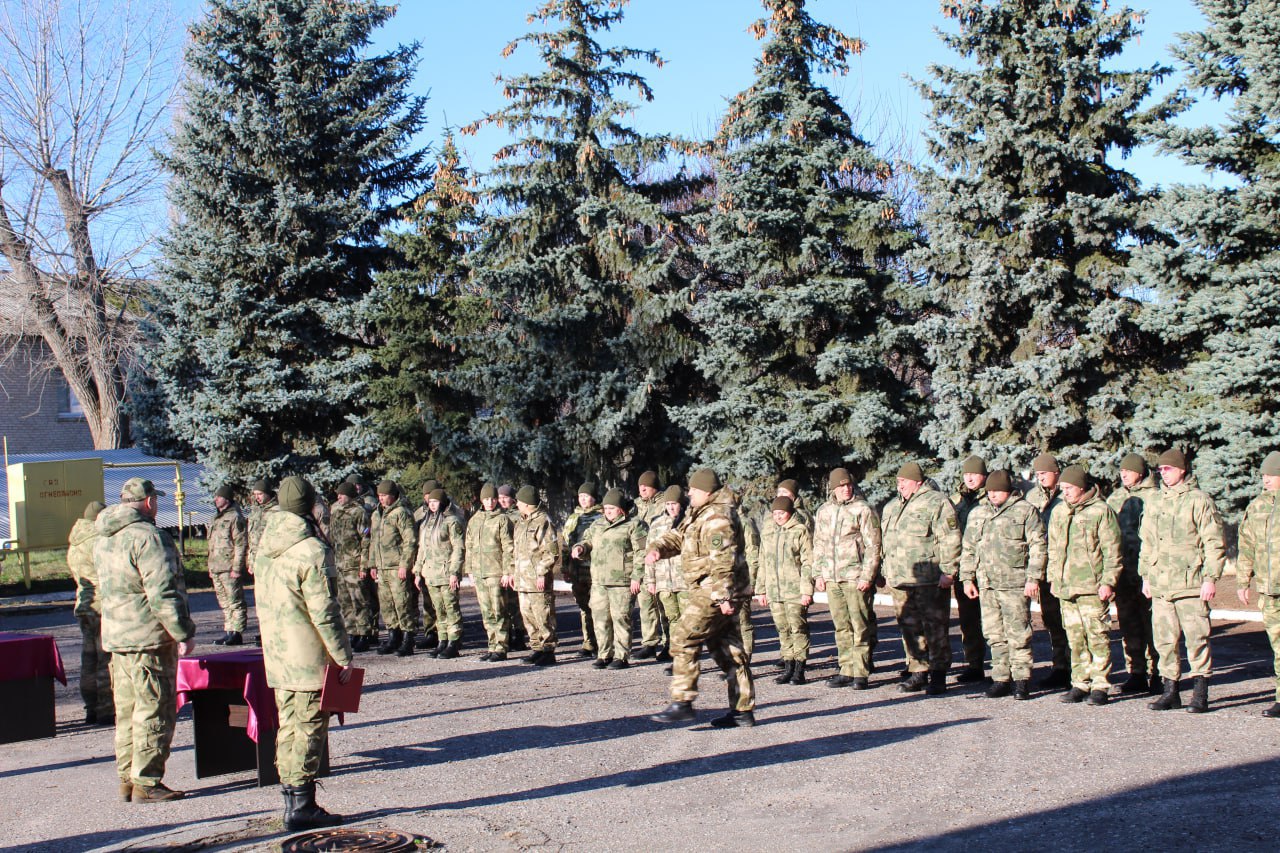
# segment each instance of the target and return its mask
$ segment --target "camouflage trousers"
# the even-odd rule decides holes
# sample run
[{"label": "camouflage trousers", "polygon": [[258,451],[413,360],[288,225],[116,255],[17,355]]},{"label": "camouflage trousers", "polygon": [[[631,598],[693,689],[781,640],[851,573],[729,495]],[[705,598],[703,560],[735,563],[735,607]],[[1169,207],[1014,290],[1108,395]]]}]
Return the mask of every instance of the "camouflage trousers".
[{"label": "camouflage trousers", "polygon": [[117,770],[120,779],[145,787],[153,787],[162,780],[176,725],[176,674],[178,655],[176,643],[150,652],[119,652],[112,654],[110,664],[115,706],[115,747]]},{"label": "camouflage trousers", "polygon": [[82,638],[80,665],[80,692],[86,711],[95,713],[100,721],[109,720],[114,714],[114,701],[110,671],[111,655],[103,650],[101,642],[101,615],[95,612],[77,616]]},{"label": "camouflage trousers", "polygon": [[752,659],[754,647],[754,625],[752,619],[752,600],[748,599],[738,603],[736,608],[740,640],[747,657],[748,663]]},{"label": "camouflage trousers", "polygon": [[521,605],[518,591],[511,587],[505,587],[502,591],[505,604],[505,619],[507,626],[507,632],[510,645],[520,645],[527,640],[528,633],[523,624],[521,616]]},{"label": "camouflage trousers", "polygon": [[827,581],[826,588],[829,611],[833,622],[840,674],[850,677],[867,677],[870,673],[874,647],[876,616],[873,605],[874,599],[874,587],[865,592],[859,591],[855,582]]},{"label": "camouflage trousers", "polygon": [[1180,678],[1181,662],[1178,646],[1180,640],[1184,641],[1191,677],[1207,677],[1211,674],[1212,662],[1210,642],[1209,604],[1196,596],[1169,600],[1154,596],[1152,600],[1152,617],[1153,635],[1159,657],[1159,673],[1164,678],[1176,681]]},{"label": "camouflage trousers", "polygon": [[224,572],[210,572],[210,580],[224,618],[224,632],[242,632],[246,631],[247,613],[244,590],[244,579],[242,575],[233,577],[230,571]]},{"label": "camouflage trousers", "polygon": [[810,632],[808,618],[808,607],[798,603],[780,602],[770,599],[769,608],[778,634],[781,659],[785,661],[794,661],[803,662],[807,660],[810,649]]},{"label": "camouflage trousers", "polygon": [[276,766],[282,785],[299,786],[314,782],[319,774],[326,745],[329,713],[321,711],[320,693],[316,691],[291,691],[277,688],[274,692],[279,719],[279,727],[276,733]]},{"label": "camouflage trousers", "polygon": [[592,587],[591,606],[595,635],[596,653],[599,658],[611,658],[629,662],[632,631],[631,611],[633,600],[629,587],[607,587],[597,583]]},{"label": "camouflage trousers", "polygon": [[500,576],[473,578],[478,603],[488,642],[487,650],[491,652],[507,652],[509,648],[509,624],[506,611],[506,599]]},{"label": "camouflage trousers", "polygon": [[690,591],[687,603],[672,631],[670,647],[673,673],[670,689],[671,701],[693,702],[697,697],[701,655],[704,646],[726,676],[730,707],[740,711],[754,710],[755,696],[748,654],[742,644],[740,611],[745,609],[746,602],[736,602],[739,612],[726,617],[704,589]]},{"label": "camouflage trousers", "polygon": [[381,612],[378,586],[377,582],[367,575],[360,580],[360,586],[369,614],[372,628],[371,633],[376,632]]},{"label": "camouflage trousers", "polygon": [[1059,601],[1052,592],[1049,581],[1041,580],[1039,584],[1040,593],[1039,600],[1042,621],[1050,638],[1052,666],[1054,670],[1068,671],[1070,662],[1070,652],[1067,636],[1064,629]]},{"label": "camouflage trousers", "polygon": [[1071,655],[1071,682],[1073,687],[1089,691],[1097,690],[1108,691],[1110,684],[1111,659],[1109,629],[1110,621],[1108,606],[1096,595],[1079,595],[1059,599],[1063,625],[1067,634]]},{"label": "camouflage trousers", "polygon": [[550,590],[542,592],[519,592],[520,613],[529,638],[529,648],[534,651],[554,651],[557,643],[554,599],[554,595]]},{"label": "camouflage trousers", "polygon": [[668,637],[674,626],[679,620],[684,608],[687,603],[689,593],[685,590],[660,590],[656,593],[662,612],[663,616],[667,623]]},{"label": "camouflage trousers", "polygon": [[647,646],[665,646],[669,644],[670,638],[669,633],[663,619],[658,597],[650,594],[643,585],[636,599],[636,605],[639,615],[641,634],[641,644]]},{"label": "camouflage trousers", "polygon": [[981,597],[972,600],[963,592],[963,584],[957,582],[952,587],[957,605],[957,613],[966,668],[977,670],[984,669],[987,642],[984,636]]},{"label": "camouflage trousers", "polygon": [[337,598],[344,623],[348,633],[354,636],[372,635],[375,631],[375,624],[363,592],[363,583],[360,578],[358,569],[341,567],[336,583],[337,589]]},{"label": "camouflage trousers", "polygon": [[593,589],[588,570],[579,568],[570,583],[573,595],[579,613],[582,637],[582,651],[595,655],[597,651],[597,629],[594,619]]},{"label": "camouflage trousers", "polygon": [[950,667],[952,658],[949,634],[951,590],[932,585],[890,587],[901,634],[908,668],[912,673],[930,670],[945,671]]},{"label": "camouflage trousers", "polygon": [[991,651],[991,676],[994,681],[1001,682],[1030,680],[1034,656],[1031,647],[1032,631],[1029,606],[1030,602],[1022,588],[1010,590],[981,589],[980,596],[983,631]]},{"label": "camouflage trousers", "polygon": [[1280,703],[1280,596],[1269,595],[1260,593],[1258,603],[1262,616],[1264,628],[1268,637],[1274,658],[1273,671],[1275,675],[1276,693],[1276,701]]},{"label": "camouflage trousers", "polygon": [[424,637],[438,631],[439,627],[438,620],[438,614],[429,593],[419,589],[416,583],[411,583],[411,592],[413,599],[412,611],[415,619],[415,627],[422,629]]},{"label": "camouflage trousers", "polygon": [[[427,584],[423,581],[422,590],[422,597],[429,602],[430,608],[434,616],[434,627],[440,642],[462,640],[462,620],[459,590],[451,588],[449,584]],[[430,633],[430,627],[425,627],[425,632]]]},{"label": "camouflage trousers", "polygon": [[1152,603],[1141,593],[1141,584],[1128,583],[1123,577],[1115,588],[1115,602],[1128,673],[1156,674],[1159,658],[1156,650],[1152,632]]},{"label": "camouflage trousers", "polygon": [[388,630],[399,630],[410,632],[416,630],[418,619],[417,592],[410,573],[407,579],[399,578],[396,570],[388,569],[378,573],[378,596],[383,620]]}]

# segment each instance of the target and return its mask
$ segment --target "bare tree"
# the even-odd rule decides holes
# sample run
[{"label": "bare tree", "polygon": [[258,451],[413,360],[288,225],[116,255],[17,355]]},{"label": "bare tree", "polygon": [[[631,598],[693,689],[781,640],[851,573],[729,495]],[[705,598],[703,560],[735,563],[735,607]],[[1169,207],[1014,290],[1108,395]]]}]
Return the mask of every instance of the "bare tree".
[{"label": "bare tree", "polygon": [[179,32],[161,0],[0,0],[0,250],[10,269],[0,273],[0,303],[10,316],[0,318],[1,360],[31,350],[24,344],[38,337],[46,371],[59,371],[82,406],[96,448],[118,447],[126,437],[123,405],[129,364],[136,350],[136,289],[148,275],[154,240],[163,221],[161,173],[152,151],[162,143],[175,87]]}]

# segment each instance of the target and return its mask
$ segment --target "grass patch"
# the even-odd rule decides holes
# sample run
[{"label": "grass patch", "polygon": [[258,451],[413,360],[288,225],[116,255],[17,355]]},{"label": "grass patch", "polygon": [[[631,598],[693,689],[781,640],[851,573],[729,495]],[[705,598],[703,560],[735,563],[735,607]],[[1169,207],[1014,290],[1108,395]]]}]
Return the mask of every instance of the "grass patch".
[{"label": "grass patch", "polygon": [[[11,596],[68,591],[74,591],[75,583],[67,566],[65,549],[30,552],[30,561],[32,585],[29,591],[23,583],[22,568],[22,555],[10,552],[0,564],[0,596]],[[190,537],[185,540],[185,554],[182,558],[187,589],[211,589],[207,568],[207,539]]]}]

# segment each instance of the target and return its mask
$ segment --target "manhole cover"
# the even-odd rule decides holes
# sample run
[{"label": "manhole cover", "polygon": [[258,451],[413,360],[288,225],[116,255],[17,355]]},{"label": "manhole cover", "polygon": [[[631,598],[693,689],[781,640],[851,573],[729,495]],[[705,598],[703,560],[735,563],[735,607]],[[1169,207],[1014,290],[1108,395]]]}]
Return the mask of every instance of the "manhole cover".
[{"label": "manhole cover", "polygon": [[347,829],[337,828],[305,833],[291,838],[282,845],[282,853],[322,853],[326,851],[380,851],[384,853],[401,853],[405,851],[416,851],[432,844],[429,839],[393,830]]}]

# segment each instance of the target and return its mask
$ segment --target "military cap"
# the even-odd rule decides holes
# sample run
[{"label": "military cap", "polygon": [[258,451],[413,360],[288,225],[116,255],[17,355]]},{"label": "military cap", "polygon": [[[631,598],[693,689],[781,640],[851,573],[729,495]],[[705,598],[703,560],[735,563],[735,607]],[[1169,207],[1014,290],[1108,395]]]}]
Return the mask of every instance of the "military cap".
[{"label": "military cap", "polygon": [[641,474],[638,481],[638,485],[657,489],[659,483],[657,472],[651,470],[647,470]]},{"label": "military cap", "polygon": [[345,481],[347,483],[357,487],[365,485],[359,474],[352,474],[347,477]]},{"label": "military cap", "polygon": [[625,501],[624,495],[620,489],[613,488],[606,493],[602,502],[603,506],[612,506],[621,509],[625,509],[624,505]]},{"label": "military cap", "polygon": [[354,485],[348,481],[342,483],[337,486],[336,491],[337,495],[345,495],[351,498],[357,497],[357,491]]},{"label": "military cap", "polygon": [[586,494],[596,497],[597,485],[594,481],[586,481],[579,486],[577,490],[577,495]]},{"label": "military cap", "polygon": [[1148,468],[1146,460],[1141,454],[1135,453],[1128,453],[1122,460],[1119,468],[1123,471],[1128,471],[1144,475],[1148,472]]},{"label": "military cap", "polygon": [[1057,459],[1052,454],[1045,452],[1037,456],[1033,461],[1032,466],[1034,472],[1052,472],[1056,473],[1061,470]]},{"label": "military cap", "polygon": [[229,484],[224,484],[215,491],[215,497],[221,498],[228,501],[232,500],[234,496],[234,492],[232,488]]},{"label": "military cap", "polygon": [[721,489],[721,484],[718,476],[714,470],[710,469],[700,469],[691,476],[688,484],[690,489],[697,489],[707,492],[713,492]]},{"label": "military cap", "polygon": [[683,499],[683,489],[678,485],[673,484],[667,488],[663,494],[663,502],[681,502]]},{"label": "military cap", "polygon": [[987,475],[988,473],[985,460],[980,456],[972,455],[965,459],[962,465],[962,474],[972,474]]},{"label": "military cap", "polygon": [[1261,474],[1268,476],[1280,476],[1280,451],[1271,451],[1264,460],[1261,466]]},{"label": "military cap", "polygon": [[87,504],[83,513],[83,518],[91,521],[95,520],[102,511],[106,508],[105,504],[99,501],[92,501]]},{"label": "military cap", "polygon": [[771,511],[783,510],[788,513],[794,513],[794,503],[791,498],[784,496],[779,496],[773,500],[770,507]]},{"label": "military cap", "polygon": [[792,495],[798,495],[799,490],[798,483],[795,479],[785,479],[777,483],[776,489],[787,490]]},{"label": "military cap", "polygon": [[831,471],[829,477],[829,489],[833,490],[846,484],[852,484],[852,478],[848,470],[844,468],[836,468]]},{"label": "military cap", "polygon": [[278,494],[279,506],[281,510],[301,516],[308,516],[315,503],[315,494],[314,487],[302,477],[296,475],[285,478],[281,483]]},{"label": "military cap", "polygon": [[446,495],[443,489],[435,488],[427,494],[428,500],[444,501]]},{"label": "military cap", "polygon": [[135,477],[126,481],[121,487],[121,500],[129,502],[139,502],[153,496],[162,496],[166,493],[156,490],[151,480],[143,478]]},{"label": "military cap", "polygon": [[1063,470],[1060,479],[1061,483],[1071,485],[1083,489],[1088,488],[1088,474],[1082,466],[1074,463]]},{"label": "military cap", "polygon": [[538,501],[538,494],[536,489],[531,485],[524,485],[516,493],[515,498],[518,502],[530,505],[537,505]]},{"label": "military cap", "polygon": [[1170,448],[1160,455],[1157,461],[1158,467],[1168,466],[1186,471],[1190,469],[1189,468],[1185,454],[1179,448]]},{"label": "military cap", "polygon": [[251,491],[256,491],[268,494],[274,494],[276,489],[271,480],[263,478],[255,481],[251,487]]},{"label": "military cap", "polygon": [[497,494],[499,497],[503,496],[515,498],[516,494],[516,489],[511,485],[505,483],[497,487]]},{"label": "military cap", "polygon": [[482,487],[480,493],[480,499],[493,499],[497,497],[497,490],[493,483],[486,482]]},{"label": "military cap", "polygon": [[923,482],[925,478],[921,466],[915,462],[909,462],[900,467],[896,477],[917,482]]},{"label": "military cap", "polygon": [[1012,478],[1008,470],[1000,469],[990,474],[986,482],[986,488],[988,492],[1012,492]]},{"label": "military cap", "polygon": [[394,497],[400,497],[400,488],[395,482],[389,479],[385,479],[377,485],[376,491],[380,495],[388,495]]},{"label": "military cap", "polygon": [[422,491],[424,495],[428,495],[432,492],[440,488],[440,483],[434,479],[427,479],[422,486]]}]

